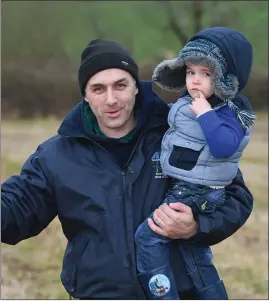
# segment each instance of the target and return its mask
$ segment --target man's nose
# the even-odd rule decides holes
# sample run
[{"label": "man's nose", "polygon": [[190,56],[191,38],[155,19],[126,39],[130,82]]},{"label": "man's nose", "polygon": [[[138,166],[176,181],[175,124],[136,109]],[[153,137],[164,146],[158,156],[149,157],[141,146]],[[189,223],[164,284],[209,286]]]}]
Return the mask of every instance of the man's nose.
[{"label": "man's nose", "polygon": [[116,102],[117,104],[117,99],[114,94],[112,89],[107,89],[106,102],[106,104],[111,106],[115,104]]}]

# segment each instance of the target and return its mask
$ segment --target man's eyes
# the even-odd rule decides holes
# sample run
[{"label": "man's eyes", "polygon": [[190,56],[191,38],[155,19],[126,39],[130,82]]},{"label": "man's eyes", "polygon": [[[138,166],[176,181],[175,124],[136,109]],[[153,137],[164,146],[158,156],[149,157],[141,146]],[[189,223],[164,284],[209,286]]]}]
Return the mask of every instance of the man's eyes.
[{"label": "man's eyes", "polygon": [[99,86],[93,88],[93,92],[97,93],[100,92],[101,92],[105,89],[103,87]]},{"label": "man's eyes", "polygon": [[117,83],[116,86],[117,88],[122,89],[126,88],[127,85],[124,83]]},{"label": "man's eyes", "polygon": [[[97,86],[95,87],[91,90],[95,93],[99,93],[99,94],[104,92],[106,88],[101,86]],[[114,89],[123,90],[127,87],[127,84],[125,83],[117,83],[114,85]]]}]

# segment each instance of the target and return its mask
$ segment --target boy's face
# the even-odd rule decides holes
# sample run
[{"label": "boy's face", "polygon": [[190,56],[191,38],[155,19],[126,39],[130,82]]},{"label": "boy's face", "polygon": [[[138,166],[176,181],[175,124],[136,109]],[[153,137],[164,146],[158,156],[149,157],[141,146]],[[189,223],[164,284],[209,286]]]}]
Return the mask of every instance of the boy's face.
[{"label": "boy's face", "polygon": [[186,85],[188,92],[192,98],[198,97],[198,95],[197,91],[201,91],[204,95],[206,99],[207,99],[213,95],[212,74],[211,70],[207,67],[199,65],[188,65],[186,68]]}]

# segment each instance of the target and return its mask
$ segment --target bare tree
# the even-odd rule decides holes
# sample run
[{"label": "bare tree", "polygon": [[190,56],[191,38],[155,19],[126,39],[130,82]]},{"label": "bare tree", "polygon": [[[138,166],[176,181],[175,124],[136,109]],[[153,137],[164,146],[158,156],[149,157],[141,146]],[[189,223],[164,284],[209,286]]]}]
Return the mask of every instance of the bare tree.
[{"label": "bare tree", "polygon": [[189,8],[184,11],[184,13],[190,16],[188,19],[188,30],[185,29],[183,25],[180,21],[180,17],[176,17],[175,12],[176,11],[172,1],[162,1],[163,5],[166,10],[168,19],[168,25],[167,27],[177,36],[180,41],[182,45],[186,44],[190,35],[189,30],[192,26],[191,26],[193,23],[193,32],[197,32],[201,30],[203,28],[202,23],[203,17],[205,10],[205,1],[203,0],[199,0],[201,1],[188,1]]},{"label": "bare tree", "polygon": [[174,13],[174,11],[173,6],[171,1],[162,1],[167,14],[168,20],[168,24],[167,22],[166,28],[171,30],[184,46],[188,39],[188,35],[187,34],[182,27],[182,26],[177,19]]},{"label": "bare tree", "polygon": [[[167,22],[159,29],[163,32],[171,31],[175,35],[182,45],[186,44],[190,35],[202,29],[202,22],[205,10],[205,0],[201,0],[199,1],[183,1],[179,2],[171,1],[160,1],[158,4],[164,9]],[[141,12],[140,16],[147,25],[154,26],[148,17],[148,14]]]},{"label": "bare tree", "polygon": [[[159,30],[165,33],[169,31],[173,33],[175,37],[179,40],[182,45],[185,45],[191,35],[201,30],[205,27],[224,26],[229,26],[231,19],[236,20],[236,16],[238,12],[235,5],[229,4],[229,8],[225,2],[214,0],[208,1],[203,0],[195,1],[166,1],[161,1],[157,4],[164,8],[166,21],[164,25],[160,26]],[[148,16],[148,12],[141,11],[140,16],[147,25],[153,27],[153,21]],[[205,19],[207,19],[207,24],[203,24]]]},{"label": "bare tree", "polygon": [[194,32],[197,32],[201,30],[203,26],[202,25],[202,20],[205,9],[205,2],[203,1],[192,1],[192,8],[193,16]]},{"label": "bare tree", "polygon": [[102,26],[100,23],[100,18],[96,17],[97,16],[93,14],[95,13],[90,13],[90,15],[89,22],[94,33],[97,37],[105,39],[107,36],[106,31]]},{"label": "bare tree", "polygon": [[240,20],[239,15],[240,17],[240,13],[238,10],[237,4],[236,2],[238,1],[230,2],[228,7],[227,2],[214,0],[209,3],[208,4],[208,8],[210,5],[210,10],[211,14],[210,19],[208,26],[208,27],[212,27],[223,26],[229,27],[231,23],[231,20],[233,20],[233,24],[237,22],[237,20]]}]

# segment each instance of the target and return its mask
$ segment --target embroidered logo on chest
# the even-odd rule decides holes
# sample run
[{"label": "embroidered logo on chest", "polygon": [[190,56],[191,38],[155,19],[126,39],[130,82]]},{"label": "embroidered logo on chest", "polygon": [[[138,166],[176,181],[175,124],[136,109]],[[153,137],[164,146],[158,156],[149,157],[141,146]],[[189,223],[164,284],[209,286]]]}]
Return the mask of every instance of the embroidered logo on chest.
[{"label": "embroidered logo on chest", "polygon": [[162,170],[160,162],[160,152],[155,152],[151,158],[151,160],[153,163],[152,167],[155,169],[155,176],[154,176],[156,179],[161,178],[167,178],[167,176],[164,176]]}]

